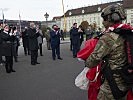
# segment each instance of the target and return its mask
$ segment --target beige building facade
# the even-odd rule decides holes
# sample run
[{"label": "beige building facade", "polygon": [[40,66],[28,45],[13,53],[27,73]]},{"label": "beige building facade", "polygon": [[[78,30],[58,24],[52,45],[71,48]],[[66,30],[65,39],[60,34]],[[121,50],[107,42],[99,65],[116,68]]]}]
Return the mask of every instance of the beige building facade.
[{"label": "beige building facade", "polygon": [[[107,3],[95,5],[91,6],[85,7],[74,9],[68,10],[65,14],[65,20],[64,22],[64,18],[62,15],[61,20],[61,27],[63,30],[65,25],[66,25],[65,29],[67,30],[65,31],[69,31],[73,24],[73,23],[77,23],[79,26],[83,21],[87,21],[89,25],[90,23],[91,25],[95,23],[98,29],[99,28],[103,28],[101,14],[102,9],[109,5],[118,3],[119,4],[123,5],[127,14],[127,20],[124,22],[129,23],[132,25],[133,25],[133,3],[131,3],[132,0],[122,0],[124,1],[119,1]],[[130,2],[130,6],[129,5]]]}]

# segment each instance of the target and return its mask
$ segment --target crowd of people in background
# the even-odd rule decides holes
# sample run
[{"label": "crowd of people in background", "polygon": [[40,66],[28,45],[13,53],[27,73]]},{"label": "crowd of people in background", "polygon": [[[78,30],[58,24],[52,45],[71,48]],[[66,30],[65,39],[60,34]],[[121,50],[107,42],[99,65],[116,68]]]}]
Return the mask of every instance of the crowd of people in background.
[{"label": "crowd of people in background", "polygon": [[[6,25],[1,25],[0,36],[0,46],[4,46],[3,45],[4,40],[6,44],[12,44],[11,50],[8,49],[8,51],[4,51],[4,49],[1,49],[0,64],[3,65],[4,63],[7,70],[7,65],[8,59],[11,64],[10,66],[13,67],[13,58],[15,62],[18,62],[18,50],[21,43],[20,42],[21,38],[22,40],[22,42],[24,54],[25,56],[30,55],[31,57],[31,65],[41,64],[37,61],[38,53],[38,48],[40,56],[43,56],[43,40],[45,36],[46,41],[47,49],[52,51],[52,59],[55,60],[56,60],[56,55],[58,59],[62,60],[62,58],[60,56],[60,40],[64,41],[64,34],[63,30],[59,28],[56,24],[54,25],[53,25],[52,29],[48,28],[47,29],[44,35],[43,31],[42,33],[41,26],[34,24],[36,23],[31,22],[29,26],[30,27],[26,26],[25,27],[20,33],[18,30],[16,26],[5,24]],[[77,23],[74,23],[69,33],[70,33],[70,50],[72,51],[73,57],[74,58],[76,58],[77,54],[77,53],[80,49],[82,44],[85,39],[84,38],[86,35],[86,40],[90,39],[92,38],[94,34],[99,34],[100,30],[99,32],[95,30],[92,29],[91,25],[89,25],[87,29],[84,29],[80,24],[78,28],[77,25]],[[8,35],[8,39],[4,39],[2,38],[6,38],[1,34],[4,32]],[[10,51],[10,54],[8,54],[12,57],[6,57],[5,53]],[[7,43],[10,41],[12,43]],[[10,74],[10,71],[6,71],[9,72]],[[9,30],[8,28],[9,26]],[[5,55],[5,59],[4,57]],[[13,37],[15,38],[12,38]]]},{"label": "crowd of people in background", "polygon": [[[18,59],[19,53],[18,55],[19,46],[22,44],[23,46],[24,55],[27,56],[31,56],[31,65],[33,65],[40,64],[37,59],[38,57],[38,51],[41,57],[42,55],[43,57],[43,46],[44,36],[46,39],[47,45],[47,49],[52,51],[51,55],[52,55],[53,60],[55,60],[57,55],[58,60],[59,59],[62,60],[62,58],[60,56],[60,39],[64,41],[64,37],[63,30],[60,29],[57,25],[53,25],[52,29],[48,28],[47,29],[44,35],[43,31],[42,33],[41,26],[34,24],[36,23],[31,22],[29,26],[30,27],[26,26],[25,27],[21,32],[19,31],[18,30],[16,26],[5,24],[1,24],[0,35],[0,65],[2,66],[4,65],[7,73],[16,72],[13,68],[13,62],[17,62],[19,61]],[[22,43],[21,42],[22,40]]]},{"label": "crowd of people in background", "polygon": [[[77,28],[77,23],[74,23],[72,27],[71,28],[69,34],[70,32],[70,49],[73,53],[73,58],[76,58],[77,57],[77,53],[78,53],[82,45],[83,41],[85,41],[86,40],[86,41],[94,37],[94,36],[98,36],[102,31],[101,28],[97,27],[93,27],[92,25],[88,25],[87,29],[84,29],[82,25],[79,25]],[[85,37],[86,39],[84,39]]]}]

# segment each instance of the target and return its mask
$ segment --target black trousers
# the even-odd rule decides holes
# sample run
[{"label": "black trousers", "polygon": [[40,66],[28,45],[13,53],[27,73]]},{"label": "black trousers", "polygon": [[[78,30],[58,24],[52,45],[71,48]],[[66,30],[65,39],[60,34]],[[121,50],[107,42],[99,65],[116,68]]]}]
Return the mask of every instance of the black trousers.
[{"label": "black trousers", "polygon": [[2,62],[2,56],[0,54],[0,65]]},{"label": "black trousers", "polygon": [[27,55],[27,51],[29,56],[30,52],[29,48],[25,47],[24,46],[24,51],[25,55]]},{"label": "black trousers", "polygon": [[73,45],[73,51],[72,49],[73,53],[73,56],[76,57],[78,52],[80,49],[80,42],[78,43],[73,43],[72,47]]},{"label": "black trousers", "polygon": [[60,45],[56,45],[58,46],[52,46],[52,56],[54,60],[56,58],[56,54],[59,59],[60,57]]},{"label": "black trousers", "polygon": [[42,43],[40,43],[39,46],[40,51],[40,55],[42,55]]},{"label": "black trousers", "polygon": [[70,39],[70,50],[72,51],[73,48],[72,43],[72,39]]},{"label": "black trousers", "polygon": [[36,64],[37,63],[38,51],[39,50],[31,50],[31,64]]},{"label": "black trousers", "polygon": [[49,41],[47,41],[47,49],[50,50],[51,50],[51,42]]},{"label": "black trousers", "polygon": [[16,54],[18,57],[18,50],[19,46],[16,46]]},{"label": "black trousers", "polygon": [[13,70],[13,56],[5,56],[5,61],[6,59],[5,64],[6,72],[11,72],[9,71]]}]

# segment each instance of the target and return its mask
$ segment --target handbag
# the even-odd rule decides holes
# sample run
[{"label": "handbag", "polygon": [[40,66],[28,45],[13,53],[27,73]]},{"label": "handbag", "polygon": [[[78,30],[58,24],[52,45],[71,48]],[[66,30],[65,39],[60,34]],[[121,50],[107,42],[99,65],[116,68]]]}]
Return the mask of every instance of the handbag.
[{"label": "handbag", "polygon": [[87,77],[86,78],[86,73],[87,73],[89,69],[90,68],[86,67],[80,72],[82,73],[78,73],[80,74],[76,77],[75,81],[75,85],[79,88],[83,90],[88,90],[88,85],[89,81]]}]

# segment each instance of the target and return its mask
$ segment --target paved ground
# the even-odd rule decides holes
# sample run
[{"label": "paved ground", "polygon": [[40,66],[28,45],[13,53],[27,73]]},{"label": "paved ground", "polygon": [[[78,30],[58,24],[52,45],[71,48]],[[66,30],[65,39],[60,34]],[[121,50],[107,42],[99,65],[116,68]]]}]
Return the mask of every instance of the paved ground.
[{"label": "paved ground", "polygon": [[35,66],[31,66],[30,63],[30,56],[24,56],[22,47],[19,48],[19,62],[14,64],[14,69],[18,72],[14,73],[8,74],[5,72],[5,68],[2,66],[0,66],[0,100],[87,100],[87,91],[84,91],[77,88],[74,84],[74,80],[78,73],[82,70],[83,66],[83,63],[77,61],[77,59],[72,58],[72,54],[69,49],[69,45],[68,41],[66,41],[61,44],[61,57],[63,57],[63,60],[61,61],[59,60],[53,61],[51,57],[51,51],[49,51],[46,49],[46,45],[44,45],[43,50],[44,48],[43,52],[44,56],[42,57],[39,56],[38,61],[42,64]]}]

